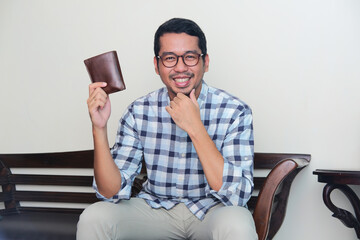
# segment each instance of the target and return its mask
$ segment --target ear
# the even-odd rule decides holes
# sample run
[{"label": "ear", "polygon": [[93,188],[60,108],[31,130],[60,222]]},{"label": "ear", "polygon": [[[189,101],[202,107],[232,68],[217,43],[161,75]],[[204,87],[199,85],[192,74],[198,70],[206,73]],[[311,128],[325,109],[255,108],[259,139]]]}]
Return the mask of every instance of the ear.
[{"label": "ear", "polygon": [[209,66],[209,60],[210,62],[209,56],[210,55],[206,54],[204,62],[204,72],[208,72]]},{"label": "ear", "polygon": [[159,76],[160,74],[159,75],[158,63],[158,59],[155,55],[154,58],[154,63],[155,71]]}]

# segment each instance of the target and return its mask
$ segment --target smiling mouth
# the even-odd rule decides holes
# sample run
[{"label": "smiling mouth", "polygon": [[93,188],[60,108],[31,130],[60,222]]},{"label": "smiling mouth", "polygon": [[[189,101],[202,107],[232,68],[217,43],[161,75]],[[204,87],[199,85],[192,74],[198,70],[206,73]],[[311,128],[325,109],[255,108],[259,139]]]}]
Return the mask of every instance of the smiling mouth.
[{"label": "smiling mouth", "polygon": [[185,88],[189,86],[190,85],[190,81],[191,77],[185,76],[187,77],[180,76],[182,77],[177,77],[173,78],[174,83],[177,88]]},{"label": "smiling mouth", "polygon": [[190,83],[190,79],[195,75],[191,73],[183,73],[181,74],[174,74],[169,77],[174,81],[176,86],[182,88],[187,87]]},{"label": "smiling mouth", "polygon": [[186,77],[188,78],[177,78],[173,80],[177,83],[182,83],[186,82],[190,80],[190,77]]}]

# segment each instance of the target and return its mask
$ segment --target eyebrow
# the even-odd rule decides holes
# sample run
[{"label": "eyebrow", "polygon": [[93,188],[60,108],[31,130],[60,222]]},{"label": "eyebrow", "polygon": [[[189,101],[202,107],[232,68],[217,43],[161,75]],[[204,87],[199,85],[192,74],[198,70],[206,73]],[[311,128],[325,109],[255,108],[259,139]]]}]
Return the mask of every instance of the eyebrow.
[{"label": "eyebrow", "polygon": [[[179,56],[181,55],[178,55],[173,52],[163,52],[161,56],[169,55],[173,54]],[[189,53],[193,53],[200,54],[195,50],[191,50],[187,51],[183,54],[182,55]]]}]

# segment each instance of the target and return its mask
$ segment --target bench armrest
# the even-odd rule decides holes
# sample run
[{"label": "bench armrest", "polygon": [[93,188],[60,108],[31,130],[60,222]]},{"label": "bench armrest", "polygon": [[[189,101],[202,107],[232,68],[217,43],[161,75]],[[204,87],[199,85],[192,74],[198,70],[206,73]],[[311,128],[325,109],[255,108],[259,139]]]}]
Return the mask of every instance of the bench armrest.
[{"label": "bench armrest", "polygon": [[267,177],[263,186],[259,193],[255,209],[254,210],[253,215],[259,240],[272,239],[280,227],[285,217],[286,207],[292,181],[300,170],[309,164],[308,160],[304,159],[285,159],[277,164],[271,171]]}]

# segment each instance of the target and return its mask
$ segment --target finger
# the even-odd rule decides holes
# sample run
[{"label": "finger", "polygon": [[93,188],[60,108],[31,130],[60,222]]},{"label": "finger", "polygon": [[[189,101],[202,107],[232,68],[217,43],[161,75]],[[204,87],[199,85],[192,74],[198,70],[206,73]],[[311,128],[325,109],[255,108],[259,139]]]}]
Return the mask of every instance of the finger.
[{"label": "finger", "polygon": [[89,95],[98,88],[106,87],[107,85],[107,83],[105,82],[96,82],[89,85]]},{"label": "finger", "polygon": [[197,100],[195,94],[195,89],[193,89],[190,94],[190,98],[194,104],[197,104]]},{"label": "finger", "polygon": [[173,111],[170,106],[166,106],[165,109],[170,115],[171,116]]},{"label": "finger", "polygon": [[188,98],[185,94],[181,93],[178,93],[176,97],[181,100]]},{"label": "finger", "polygon": [[96,102],[90,103],[89,107],[89,111],[90,115],[92,115],[97,112],[99,112],[99,111],[104,109],[107,103],[107,102],[98,101]]},{"label": "finger", "polygon": [[100,103],[101,103],[105,104],[108,99],[108,97],[105,92],[100,89],[99,90],[95,90],[88,99],[87,102],[88,106],[91,107],[98,107]]},{"label": "finger", "polygon": [[91,101],[91,100],[99,98],[104,98],[104,99],[108,98],[108,96],[102,88],[97,88],[93,90],[88,99]]},{"label": "finger", "polygon": [[106,105],[110,104],[110,99],[108,96],[103,103],[102,101],[102,105],[100,106],[102,110],[105,106],[106,108]]},{"label": "finger", "polygon": [[91,104],[96,102],[99,101],[105,102],[108,97],[106,94],[101,92],[102,91],[95,90],[89,97],[87,102],[89,103],[87,104]]},{"label": "finger", "polygon": [[99,88],[95,90],[94,93],[95,94],[93,94],[88,98],[91,98],[93,100],[103,100],[105,101],[108,97],[108,95],[101,89]]},{"label": "finger", "polygon": [[182,100],[180,98],[176,96],[177,97],[172,98],[174,99],[169,103],[173,102],[174,103],[178,103]]},{"label": "finger", "polygon": [[99,98],[101,97],[97,97],[98,95],[102,96],[101,95],[100,93],[95,93],[95,90],[89,97],[87,100],[88,105],[93,104],[91,103],[96,102],[96,99]]},{"label": "finger", "polygon": [[99,100],[95,99],[89,99],[88,104],[89,110],[92,109],[96,110],[97,109],[100,107],[105,105],[105,104],[104,100],[98,99]]},{"label": "finger", "polygon": [[169,106],[166,106],[172,109],[176,107],[177,103],[173,100],[172,102],[171,100]]}]

